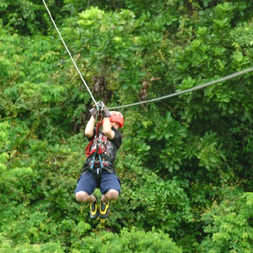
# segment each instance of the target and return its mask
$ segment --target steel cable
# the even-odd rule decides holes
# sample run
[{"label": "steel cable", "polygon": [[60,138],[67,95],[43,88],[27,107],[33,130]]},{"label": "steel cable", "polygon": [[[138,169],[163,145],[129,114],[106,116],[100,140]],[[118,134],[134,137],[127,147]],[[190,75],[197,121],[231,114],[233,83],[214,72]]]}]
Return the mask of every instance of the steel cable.
[{"label": "steel cable", "polygon": [[[177,96],[207,87],[213,85],[217,83],[226,81],[227,80],[232,79],[236,77],[253,71],[253,67],[244,70],[233,73],[222,78],[205,83],[191,88],[173,93],[163,96],[147,100],[145,100],[137,102],[124,105],[116,106],[108,108],[111,110],[120,109],[121,109],[139,105],[149,103],[155,102]],[[48,13],[51,20],[62,42],[72,61],[76,69],[79,74],[82,81],[96,106],[97,106],[97,102],[83,77],[78,67],[69,50],[57,26],[46,3],[45,0],[42,0]]]},{"label": "steel cable", "polygon": [[82,74],[79,69],[75,61],[72,56],[72,55],[65,42],[55,22],[47,5],[45,1],[46,0],[42,0],[46,9],[53,24],[61,40],[73,63],[76,69],[79,74],[82,81],[90,95],[92,99],[96,106],[97,104],[97,102],[94,97],[85,80],[82,75]]},{"label": "steel cable", "polygon": [[130,107],[147,103],[156,102],[165,99],[169,98],[193,91],[205,88],[206,87],[210,86],[219,82],[223,82],[225,81],[236,77],[253,71],[253,67],[246,69],[226,76],[222,78],[205,83],[201,85],[196,86],[185,90],[179,91],[174,93],[159,97],[147,100],[137,102],[129,104],[112,107],[108,108],[111,110],[120,109]]}]

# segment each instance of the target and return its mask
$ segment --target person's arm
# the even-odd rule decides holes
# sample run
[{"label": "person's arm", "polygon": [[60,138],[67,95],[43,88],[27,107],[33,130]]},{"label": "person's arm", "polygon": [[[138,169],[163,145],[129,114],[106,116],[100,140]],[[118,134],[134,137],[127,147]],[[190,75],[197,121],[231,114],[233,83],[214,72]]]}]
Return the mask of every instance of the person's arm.
[{"label": "person's arm", "polygon": [[87,138],[92,138],[94,136],[94,132],[95,124],[96,121],[94,117],[95,116],[91,116],[91,117],[86,126],[85,131],[85,136],[89,137]]},{"label": "person's arm", "polygon": [[112,129],[112,126],[110,120],[110,115],[111,117],[109,109],[104,105],[104,115],[102,131],[104,135],[108,137],[110,140],[114,139],[115,135],[115,133]]},{"label": "person's arm", "polygon": [[110,123],[110,118],[108,117],[104,117],[102,130],[103,134],[109,138],[110,140],[114,139],[115,135],[115,133],[112,129],[111,122]]}]

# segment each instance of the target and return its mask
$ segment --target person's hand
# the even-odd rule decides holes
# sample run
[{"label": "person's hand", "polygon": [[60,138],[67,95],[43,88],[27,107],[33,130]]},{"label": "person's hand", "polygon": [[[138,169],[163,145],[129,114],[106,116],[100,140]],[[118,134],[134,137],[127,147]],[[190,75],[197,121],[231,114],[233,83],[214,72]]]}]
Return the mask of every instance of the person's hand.
[{"label": "person's hand", "polygon": [[101,112],[103,116],[104,117],[110,117],[110,111],[109,110],[102,101],[99,101],[97,105],[99,107],[97,107],[100,113]]},{"label": "person's hand", "polygon": [[111,115],[109,109],[108,110],[107,105],[106,107],[102,101],[103,105],[104,118],[105,117],[110,117]]},{"label": "person's hand", "polygon": [[110,117],[111,115],[109,110],[105,105],[104,110],[104,117]]},{"label": "person's hand", "polygon": [[91,115],[95,118],[97,113],[97,109],[94,107],[89,111]]}]

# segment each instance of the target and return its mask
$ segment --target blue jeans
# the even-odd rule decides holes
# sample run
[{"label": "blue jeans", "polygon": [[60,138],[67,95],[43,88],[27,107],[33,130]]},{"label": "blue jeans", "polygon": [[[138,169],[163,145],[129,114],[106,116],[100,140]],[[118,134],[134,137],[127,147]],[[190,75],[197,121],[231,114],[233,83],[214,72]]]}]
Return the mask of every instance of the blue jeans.
[{"label": "blue jeans", "polygon": [[101,176],[100,185],[99,185],[95,175],[92,172],[88,171],[83,172],[80,177],[77,184],[75,191],[75,193],[82,191],[87,192],[89,195],[93,193],[95,189],[99,187],[102,194],[104,194],[108,191],[112,189],[118,191],[120,194],[120,182],[118,178],[115,173],[110,173],[106,171],[103,170]]}]

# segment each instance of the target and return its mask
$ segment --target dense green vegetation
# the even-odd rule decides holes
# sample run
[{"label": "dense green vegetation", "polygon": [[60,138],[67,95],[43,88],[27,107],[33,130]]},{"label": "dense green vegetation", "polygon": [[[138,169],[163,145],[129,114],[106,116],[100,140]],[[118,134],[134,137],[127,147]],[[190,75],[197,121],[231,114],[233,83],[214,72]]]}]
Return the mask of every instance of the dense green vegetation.
[{"label": "dense green vegetation", "polygon": [[[249,73],[226,82],[217,84],[208,88],[158,102],[121,110],[127,120],[123,132],[124,140],[117,159],[117,171],[122,183],[122,191],[119,201],[113,204],[111,215],[104,224],[98,221],[90,221],[87,206],[78,204],[75,200],[73,192],[84,161],[84,149],[87,143],[83,134],[92,102],[56,33],[41,0],[1,0],[0,7],[0,193],[0,252],[40,253],[117,252],[248,253],[253,251],[253,73]],[[97,100],[102,100],[110,107],[165,95],[176,91],[183,90],[252,66],[253,58],[253,2],[249,0],[183,0],[117,0],[107,1],[47,0],[49,7],[79,67]]]}]

